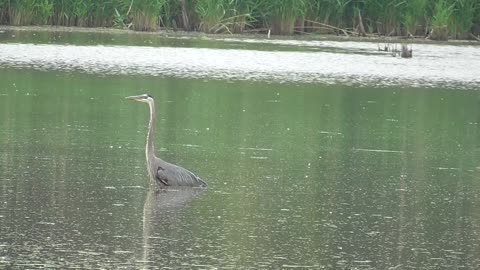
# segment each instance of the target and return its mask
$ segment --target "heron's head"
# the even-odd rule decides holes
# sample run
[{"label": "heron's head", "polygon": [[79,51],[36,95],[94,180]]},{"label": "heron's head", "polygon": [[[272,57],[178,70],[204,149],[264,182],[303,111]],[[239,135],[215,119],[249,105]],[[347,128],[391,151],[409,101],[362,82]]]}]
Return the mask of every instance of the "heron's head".
[{"label": "heron's head", "polygon": [[126,97],[126,99],[137,101],[148,103],[152,102],[153,101],[153,97],[151,95],[147,94],[141,94],[143,95],[131,96]]}]

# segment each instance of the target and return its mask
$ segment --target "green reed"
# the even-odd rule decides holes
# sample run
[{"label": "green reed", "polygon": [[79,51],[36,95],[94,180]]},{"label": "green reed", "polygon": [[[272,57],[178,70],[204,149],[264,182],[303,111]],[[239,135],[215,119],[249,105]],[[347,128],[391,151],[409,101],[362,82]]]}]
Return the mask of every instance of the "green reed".
[{"label": "green reed", "polygon": [[298,19],[303,20],[306,14],[308,2],[307,0],[286,0],[280,1],[270,0],[262,1],[259,7],[263,15],[267,27],[271,30],[272,34],[293,34],[294,32],[295,21]]},{"label": "green reed", "polygon": [[[422,26],[425,28],[425,23],[426,9],[428,4],[428,0],[411,0],[406,3],[406,7],[405,12],[403,16],[403,21],[407,32],[414,35],[420,30],[424,30],[419,27]],[[425,32],[423,31],[422,34]]]},{"label": "green reed", "polygon": [[228,5],[228,1],[222,0],[197,0],[195,4],[195,11],[200,21],[199,26],[199,30],[206,32],[215,32],[220,25],[223,19],[226,14],[226,9]]},{"label": "green reed", "polygon": [[447,40],[448,38],[449,31],[448,27],[451,20],[452,15],[454,11],[455,4],[450,3],[450,1],[446,0],[440,0],[435,3],[433,11],[432,18],[431,26],[432,28],[430,36],[432,39],[439,40]]},{"label": "green reed", "polygon": [[254,16],[257,13],[260,6],[260,1],[250,0],[234,0],[229,2],[227,13],[227,20],[230,26],[231,32],[238,33],[242,33],[248,27],[253,27],[257,20]]},{"label": "green reed", "polygon": [[160,16],[161,12],[167,1],[165,0],[145,0],[141,1],[132,1],[131,7],[131,11],[129,15],[134,30],[143,31],[154,31],[158,29],[160,20]]},{"label": "green reed", "polygon": [[472,27],[474,24],[475,16],[480,16],[480,2],[477,0],[456,0],[454,6],[452,15],[452,19],[449,24],[451,29],[452,34],[457,38],[466,38],[471,33]]},{"label": "green reed", "polygon": [[197,28],[202,31],[214,33],[221,32],[240,33],[244,31],[246,27],[251,26],[255,19],[252,15],[258,9],[259,1],[251,0],[199,0],[195,2],[195,13],[198,18],[198,24]]},{"label": "green reed", "polygon": [[292,34],[296,32],[321,32],[343,34],[363,30],[368,33],[386,35],[422,35],[430,31],[433,39],[444,39],[450,35],[459,38],[469,37],[472,33],[478,35],[480,31],[480,1],[476,0],[301,0],[107,0],[103,1],[93,0],[0,0],[0,23],[11,25],[37,25],[46,24],[70,26],[130,28],[141,31],[154,31],[161,27],[190,30],[196,30],[213,33],[223,32],[238,33],[250,29],[261,31],[271,30],[272,34]]},{"label": "green reed", "polygon": [[49,19],[53,12],[53,6],[50,1],[46,0],[24,0],[10,1],[2,1],[1,5],[4,6],[2,14],[2,18],[8,23],[12,25],[42,25],[47,24]]}]

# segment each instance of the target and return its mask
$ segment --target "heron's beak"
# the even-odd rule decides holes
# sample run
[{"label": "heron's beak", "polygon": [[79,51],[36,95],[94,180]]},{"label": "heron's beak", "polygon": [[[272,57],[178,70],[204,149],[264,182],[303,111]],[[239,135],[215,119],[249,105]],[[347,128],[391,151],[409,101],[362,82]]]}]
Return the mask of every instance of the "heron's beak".
[{"label": "heron's beak", "polygon": [[137,101],[140,99],[140,96],[127,96],[129,97],[125,97],[125,99]]}]

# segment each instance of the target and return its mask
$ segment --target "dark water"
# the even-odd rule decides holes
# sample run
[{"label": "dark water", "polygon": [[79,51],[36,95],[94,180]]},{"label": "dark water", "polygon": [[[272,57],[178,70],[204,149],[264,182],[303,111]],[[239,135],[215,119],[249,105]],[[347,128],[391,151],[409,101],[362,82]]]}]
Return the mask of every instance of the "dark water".
[{"label": "dark water", "polygon": [[[212,269],[274,269],[285,268],[336,269],[475,269],[480,267],[480,98],[476,78],[466,79],[477,71],[453,79],[442,87],[441,80],[431,84],[412,79],[404,85],[378,83],[362,76],[359,83],[330,83],[287,79],[276,82],[267,67],[263,76],[235,80],[242,74],[256,74],[235,69],[235,76],[228,76],[228,64],[217,63],[203,76],[177,76],[182,60],[162,73],[156,66],[153,72],[123,72],[143,61],[114,63],[108,68],[76,68],[62,53],[64,48],[47,48],[45,55],[28,53],[20,42],[40,42],[19,32],[14,40],[7,31],[0,45],[28,58],[6,58],[12,52],[0,51],[0,184],[0,267],[7,269],[71,268],[86,269]],[[209,190],[180,189],[154,193],[149,191],[144,156],[144,148],[148,110],[146,105],[127,101],[122,97],[150,92],[157,100],[156,150],[159,156],[190,169],[209,183]],[[214,55],[223,55],[229,42],[200,40],[200,48],[210,44]],[[245,53],[260,53],[246,43]],[[159,47],[174,51],[170,40]],[[53,37],[39,32],[45,43]],[[338,53],[339,58],[357,53]],[[200,75],[200,68],[189,71]],[[188,51],[194,55],[206,51]]]}]

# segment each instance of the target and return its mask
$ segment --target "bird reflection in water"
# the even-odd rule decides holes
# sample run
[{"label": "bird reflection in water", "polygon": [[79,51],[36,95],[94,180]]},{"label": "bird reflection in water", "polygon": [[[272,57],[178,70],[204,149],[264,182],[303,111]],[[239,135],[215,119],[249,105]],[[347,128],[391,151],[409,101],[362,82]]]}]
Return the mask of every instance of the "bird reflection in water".
[{"label": "bird reflection in water", "polygon": [[146,200],[144,205],[143,226],[143,256],[142,261],[148,270],[149,266],[165,266],[175,264],[173,261],[175,256],[185,254],[190,248],[186,242],[191,241],[194,236],[196,224],[189,219],[188,210],[194,206],[194,202],[202,195],[205,189],[188,187],[170,187],[147,192]]}]

